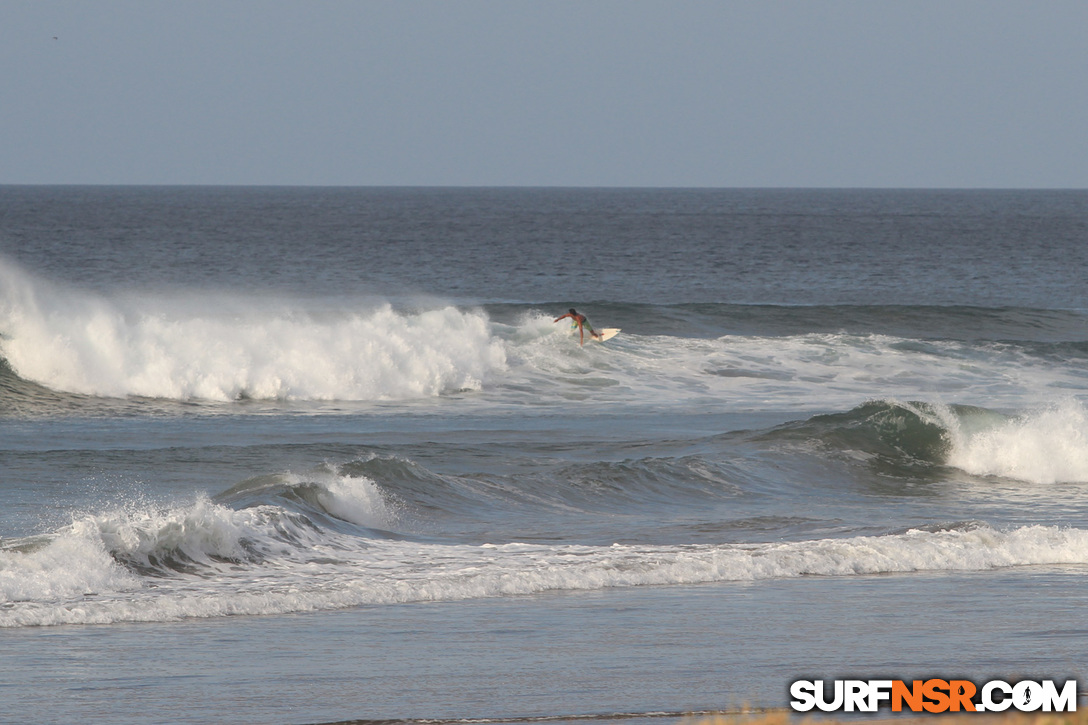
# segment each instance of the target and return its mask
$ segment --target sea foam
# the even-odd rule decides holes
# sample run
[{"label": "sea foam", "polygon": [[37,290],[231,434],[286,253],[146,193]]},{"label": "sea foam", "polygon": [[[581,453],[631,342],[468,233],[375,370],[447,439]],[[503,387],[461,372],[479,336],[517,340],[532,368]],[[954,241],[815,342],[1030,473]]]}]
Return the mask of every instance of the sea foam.
[{"label": "sea foam", "polygon": [[40,280],[9,262],[1,262],[0,275],[0,352],[19,376],[55,390],[107,397],[141,396],[170,399],[394,400],[429,397],[456,391],[480,389],[488,375],[505,367],[504,345],[491,337],[487,315],[481,311],[442,306],[413,312],[394,310],[391,305],[344,300],[334,307],[309,301],[204,293],[164,295],[129,294],[107,295],[95,294]]},{"label": "sea foam", "polygon": [[[1032,525],[1005,531],[982,525],[968,528],[780,543],[666,546],[625,545],[599,546],[512,543],[499,545],[455,545],[381,539],[351,541],[350,537],[305,542],[306,556],[268,552],[267,560],[214,567],[195,576],[182,571],[154,578],[154,586],[141,587],[114,562],[98,561],[72,585],[62,590],[56,584],[88,562],[83,554],[68,562],[44,549],[30,554],[0,551],[0,627],[128,621],[163,621],[242,614],[253,615],[325,610],[373,604],[518,596],[557,590],[595,590],[615,587],[679,585],[820,576],[848,576],[935,571],[978,571],[1020,566],[1088,564],[1088,531]],[[43,570],[48,572],[37,589],[18,585],[20,577],[40,577]],[[104,551],[101,541],[87,536],[86,547],[91,553]],[[266,576],[270,566],[277,576]]]},{"label": "sea foam", "polygon": [[991,475],[1042,484],[1062,482],[1088,482],[1088,413],[1082,403],[1069,400],[1049,408],[1021,414],[997,424],[992,424],[980,430],[971,430],[970,421],[947,419],[951,448],[947,463],[976,475]]}]

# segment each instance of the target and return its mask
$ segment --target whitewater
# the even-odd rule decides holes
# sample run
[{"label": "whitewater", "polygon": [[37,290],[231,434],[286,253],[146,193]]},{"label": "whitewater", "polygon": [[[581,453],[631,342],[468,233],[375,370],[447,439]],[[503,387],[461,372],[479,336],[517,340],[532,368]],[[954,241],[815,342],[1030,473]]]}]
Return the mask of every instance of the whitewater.
[{"label": "whitewater", "polygon": [[[1088,208],[1082,193],[671,190],[229,189],[0,187],[0,635],[12,675],[0,720],[145,722],[148,702],[157,720],[320,723],[353,720],[584,718],[678,722],[685,711],[726,709],[745,702],[781,707],[793,679],[850,676],[1081,677],[1088,636],[1080,625],[1088,553],[1088,305],[1077,275]],[[621,335],[580,345],[560,315],[572,306]],[[140,691],[143,705],[108,693]]]},{"label": "whitewater", "polygon": [[[1083,381],[1088,349],[1027,349],[1001,341],[918,340],[875,333],[828,332],[772,336],[732,335],[693,338],[629,333],[605,350],[572,350],[564,328],[533,306],[511,318],[508,309],[499,310],[504,321],[493,320],[485,306],[463,307],[448,304],[394,309],[389,301],[265,298],[221,292],[101,295],[40,280],[9,260],[1,260],[0,351],[14,376],[54,391],[113,398],[134,396],[178,401],[195,400],[375,401],[429,398],[492,387],[531,386],[545,398],[557,381],[598,388],[618,387],[616,399],[690,403],[706,393],[725,395],[742,407],[795,406],[798,396],[844,405],[876,390],[893,397],[921,392],[936,397],[968,388],[998,406],[1074,388]],[[704,311],[704,317],[729,316],[729,309]],[[1055,357],[1065,355],[1065,365],[1053,365]],[[611,390],[594,390],[609,398]]]}]

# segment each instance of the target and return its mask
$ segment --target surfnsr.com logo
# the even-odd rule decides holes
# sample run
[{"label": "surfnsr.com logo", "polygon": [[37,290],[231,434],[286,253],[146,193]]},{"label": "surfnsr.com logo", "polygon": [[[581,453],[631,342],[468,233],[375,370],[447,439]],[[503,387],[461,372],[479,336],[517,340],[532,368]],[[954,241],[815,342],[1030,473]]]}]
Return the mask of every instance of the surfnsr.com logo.
[{"label": "surfnsr.com logo", "polygon": [[809,712],[815,708],[825,712],[839,711],[852,712],[876,712],[883,706],[889,706],[892,712],[904,711],[937,713],[952,712],[1001,712],[1012,708],[1021,712],[1075,712],[1077,707],[1077,682],[1069,679],[1059,688],[1052,680],[1033,681],[1025,680],[1012,684],[998,680],[988,682],[979,687],[968,680],[950,680],[936,679],[905,681],[904,680],[835,680],[829,689],[822,680],[797,680],[790,685],[791,707],[796,712]]}]

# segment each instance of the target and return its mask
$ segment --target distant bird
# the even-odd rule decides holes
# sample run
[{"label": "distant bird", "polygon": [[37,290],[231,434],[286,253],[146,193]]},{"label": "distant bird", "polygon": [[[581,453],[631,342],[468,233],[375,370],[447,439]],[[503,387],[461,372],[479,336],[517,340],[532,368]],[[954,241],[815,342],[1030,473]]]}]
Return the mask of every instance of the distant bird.
[{"label": "distant bird", "polygon": [[53,38],[54,40],[58,40],[58,37],[57,36],[53,36]]}]

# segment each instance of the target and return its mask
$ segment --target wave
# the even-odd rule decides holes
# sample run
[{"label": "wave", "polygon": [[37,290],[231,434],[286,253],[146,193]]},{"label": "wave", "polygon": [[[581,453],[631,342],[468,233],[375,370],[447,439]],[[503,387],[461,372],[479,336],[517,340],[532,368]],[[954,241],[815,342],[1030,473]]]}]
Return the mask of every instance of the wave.
[{"label": "wave", "polygon": [[908,471],[915,465],[942,465],[947,461],[953,445],[950,433],[958,418],[974,415],[989,415],[1004,420],[1000,415],[980,408],[935,405],[921,402],[901,402],[893,400],[873,400],[846,412],[821,415],[784,425],[757,436],[756,440],[817,442],[823,450],[867,461],[873,460]]},{"label": "wave", "polygon": [[[821,308],[726,305],[635,305],[602,302],[591,311],[597,324],[624,327],[624,334],[603,345],[574,346],[551,313],[529,305],[500,305],[463,309],[432,300],[417,308],[395,309],[388,301],[345,298],[288,299],[262,295],[201,292],[96,294],[48,282],[0,259],[0,391],[5,411],[71,409],[106,400],[213,401],[401,401],[435,399],[471,391],[491,403],[535,406],[589,400],[610,404],[797,410],[799,400],[810,409],[837,410],[869,398],[951,397],[1013,407],[1084,387],[1088,345],[1070,337],[1085,321],[1080,313],[1022,309],[851,307]],[[983,332],[997,330],[1023,339],[996,341]]]},{"label": "wave", "polygon": [[[1088,325],[1088,313],[1082,310],[1001,307],[921,305],[795,305],[700,303],[661,304],[598,301],[577,306],[598,325],[637,329],[641,334],[710,338],[726,336],[788,337],[814,333],[841,333],[857,336],[873,334],[912,339],[1006,342],[1079,343],[1077,350],[1081,355],[1088,354],[1084,331]],[[513,321],[525,309],[525,304],[488,304],[485,308],[495,320]],[[572,303],[567,300],[532,305],[540,309],[565,311]]]},{"label": "wave", "polygon": [[[880,535],[770,543],[661,545],[619,544],[597,546],[553,543],[453,544],[326,527],[291,508],[267,503],[238,510],[203,498],[190,505],[164,511],[144,509],[83,517],[55,534],[0,545],[0,627],[147,621],[314,611],[378,604],[518,596],[558,590],[596,590],[615,587],[683,585],[818,576],[845,576],[936,571],[979,571],[1008,567],[1088,564],[1088,530],[1029,525],[1004,531],[981,523],[929,526]],[[284,492],[305,485],[313,488],[326,516],[361,516],[368,523],[396,519],[367,479],[331,477],[320,483],[276,483]],[[270,486],[270,482],[250,482],[233,496]]]},{"label": "wave", "polygon": [[1018,414],[983,426],[973,425],[971,420],[958,420],[948,428],[951,446],[946,463],[975,475],[996,476],[1039,484],[1088,482],[1088,410],[1079,402],[1069,400],[1047,408]]},{"label": "wave", "polygon": [[[400,521],[419,530],[434,531],[435,519],[490,520],[487,535],[493,540],[504,540],[512,536],[496,520],[523,517],[515,527],[524,535],[524,519],[538,527],[554,521],[550,516],[598,516],[603,513],[626,515],[648,508],[701,508],[757,490],[762,482],[750,472],[728,461],[717,461],[700,455],[657,456],[579,463],[558,460],[549,465],[538,459],[529,471],[514,470],[503,475],[493,474],[435,472],[412,460],[377,455],[335,467],[339,475],[361,477],[381,482],[381,487],[407,506]],[[423,524],[408,511],[424,512],[428,518]],[[590,535],[580,527],[583,538]]]},{"label": "wave", "polygon": [[480,389],[485,378],[505,366],[503,347],[491,338],[485,313],[446,306],[411,312],[394,310],[388,303],[374,305],[342,299],[335,308],[318,302],[194,292],[175,296],[130,294],[110,296],[92,294],[39,280],[10,263],[0,263],[0,351],[8,367],[19,379],[55,391],[102,397],[138,396],[178,400],[197,399],[220,401],[247,399],[314,400],[394,400],[436,396],[456,391]]},{"label": "wave", "polygon": [[1036,484],[1088,483],[1088,411],[1083,403],[1071,400],[1040,409],[1010,413],[974,406],[883,400],[870,401],[847,412],[815,416],[804,421],[787,424],[754,437],[761,441],[815,441],[826,451],[877,467],[881,473],[913,478],[936,467],[951,467],[975,476],[993,476]]},{"label": "wave", "polygon": [[[1050,526],[996,527],[982,522],[940,523],[897,530],[850,529],[819,520],[750,516],[740,504],[749,494],[762,495],[741,461],[714,462],[711,438],[697,444],[705,455],[643,458],[576,466],[558,462],[549,471],[500,477],[439,474],[409,460],[377,455],[336,466],[326,464],[304,474],[285,472],[251,478],[216,496],[165,506],[135,501],[98,512],[73,514],[72,523],[48,534],[0,541],[0,627],[144,621],[316,611],[375,604],[529,595],[547,591],[748,581],[809,576],[844,576],[935,571],[980,571],[1005,567],[1088,564],[1088,530]],[[816,442],[853,460],[893,459],[903,472],[914,467],[968,466],[956,458],[1016,447],[1001,444],[1001,436],[1055,439],[1051,448],[1021,453],[1018,476],[1028,461],[1053,459],[1052,449],[1075,444],[1086,412],[1077,406],[1017,416],[976,408],[877,400],[843,413],[817,416],[759,433],[733,432],[732,440],[774,446]],[[721,521],[697,520],[699,536],[626,536],[622,523],[590,536],[592,544],[547,536],[518,538],[479,521],[492,506],[512,532],[522,528],[519,507],[529,522],[550,516],[626,516],[668,505],[680,513],[676,525],[691,521],[682,508],[720,506]],[[991,456],[988,466],[1010,466]]]}]

